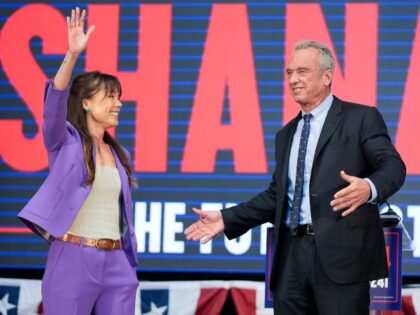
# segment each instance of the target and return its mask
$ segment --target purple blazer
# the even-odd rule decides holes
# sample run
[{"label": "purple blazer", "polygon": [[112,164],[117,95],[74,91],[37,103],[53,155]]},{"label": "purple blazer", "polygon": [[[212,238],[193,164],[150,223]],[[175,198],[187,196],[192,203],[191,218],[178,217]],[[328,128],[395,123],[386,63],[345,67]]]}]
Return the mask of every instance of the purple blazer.
[{"label": "purple blazer", "polygon": [[[87,176],[87,170],[84,161],[81,138],[75,127],[66,120],[67,106],[67,100],[69,93],[69,87],[62,91],[55,89],[52,85],[52,80],[47,80],[44,97],[43,129],[44,143],[48,153],[49,175],[39,189],[18,215],[23,222],[36,233],[40,234],[39,227],[54,237],[59,237],[65,234],[70,227],[91,190],[92,186],[83,184]],[[129,184],[126,172],[115,151],[112,150],[121,181],[121,188],[122,192],[120,200],[121,213],[123,220],[123,231],[124,250],[132,267],[137,266],[137,243],[133,223],[133,209]],[[95,160],[95,149],[92,154]]]}]

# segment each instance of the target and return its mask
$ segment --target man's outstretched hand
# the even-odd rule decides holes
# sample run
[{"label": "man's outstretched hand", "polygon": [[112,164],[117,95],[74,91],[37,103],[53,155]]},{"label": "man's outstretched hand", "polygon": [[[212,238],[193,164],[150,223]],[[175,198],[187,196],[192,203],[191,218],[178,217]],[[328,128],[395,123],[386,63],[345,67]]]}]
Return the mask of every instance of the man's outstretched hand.
[{"label": "man's outstretched hand", "polygon": [[199,209],[193,208],[192,211],[201,218],[189,226],[184,232],[186,239],[196,241],[201,240],[201,243],[204,244],[220,233],[224,230],[224,225],[222,217],[220,211],[203,211]]}]

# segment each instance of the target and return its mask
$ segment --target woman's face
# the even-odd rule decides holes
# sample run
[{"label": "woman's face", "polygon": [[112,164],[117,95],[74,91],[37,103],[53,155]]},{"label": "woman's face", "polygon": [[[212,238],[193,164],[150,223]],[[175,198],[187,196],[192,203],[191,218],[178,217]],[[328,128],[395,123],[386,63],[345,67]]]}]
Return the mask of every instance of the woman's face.
[{"label": "woman's face", "polygon": [[89,108],[89,111],[87,115],[88,126],[91,127],[105,129],[118,126],[118,118],[122,105],[119,99],[119,94],[117,90],[112,93],[106,94],[106,90],[102,88],[95,94],[89,99],[85,99],[83,102],[83,109]]}]

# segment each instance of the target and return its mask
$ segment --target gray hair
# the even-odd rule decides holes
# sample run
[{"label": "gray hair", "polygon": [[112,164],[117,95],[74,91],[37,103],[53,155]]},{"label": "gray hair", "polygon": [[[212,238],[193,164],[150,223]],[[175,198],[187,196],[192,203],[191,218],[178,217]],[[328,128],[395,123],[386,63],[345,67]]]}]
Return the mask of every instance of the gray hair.
[{"label": "gray hair", "polygon": [[324,44],[319,42],[307,40],[303,40],[298,42],[294,45],[294,51],[301,50],[299,49],[313,48],[318,50],[320,55],[320,63],[322,70],[330,69],[330,70],[334,71],[335,66],[335,62],[330,49]]}]

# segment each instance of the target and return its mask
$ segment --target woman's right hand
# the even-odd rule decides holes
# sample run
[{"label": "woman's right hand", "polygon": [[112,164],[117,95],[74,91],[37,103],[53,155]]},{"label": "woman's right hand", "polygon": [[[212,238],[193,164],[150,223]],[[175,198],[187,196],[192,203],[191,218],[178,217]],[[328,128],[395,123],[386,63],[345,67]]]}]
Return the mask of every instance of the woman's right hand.
[{"label": "woman's right hand", "polygon": [[79,54],[85,50],[91,34],[94,30],[95,26],[94,25],[90,26],[86,33],[84,31],[84,26],[86,14],[85,10],[80,11],[79,7],[77,7],[71,11],[71,17],[66,18],[67,22],[68,40],[68,52],[71,54]]}]

